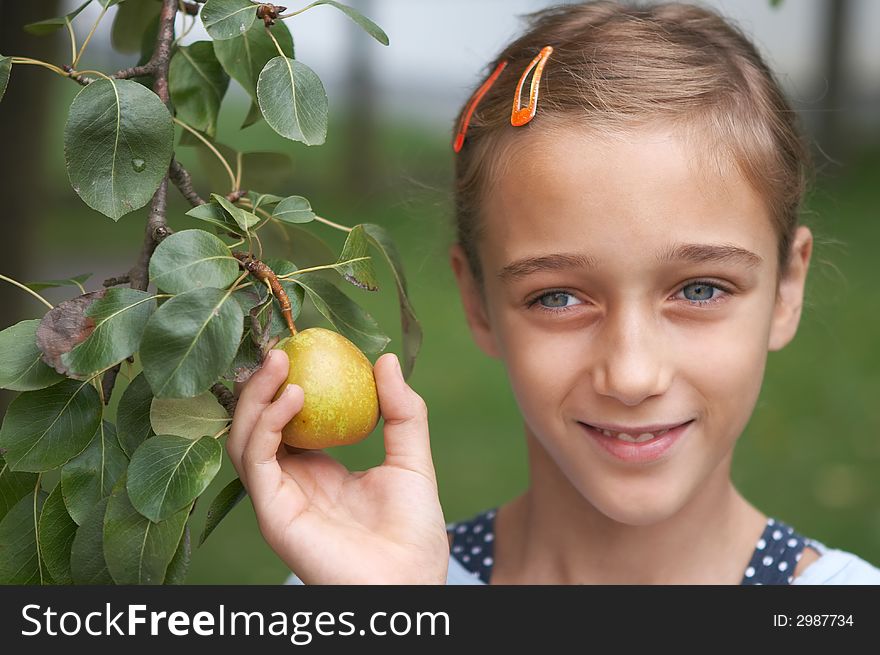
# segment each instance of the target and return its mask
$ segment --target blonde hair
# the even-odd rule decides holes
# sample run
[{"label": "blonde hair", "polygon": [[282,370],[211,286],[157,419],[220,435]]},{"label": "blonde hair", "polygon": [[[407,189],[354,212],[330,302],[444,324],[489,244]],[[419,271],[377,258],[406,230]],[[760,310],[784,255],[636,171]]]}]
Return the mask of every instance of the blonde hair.
[{"label": "blonde hair", "polygon": [[[795,115],[768,66],[748,38],[720,15],[707,8],[679,3],[639,6],[603,1],[549,8],[529,15],[529,31],[506,47],[487,69],[487,76],[498,61],[507,60],[508,65],[476,107],[463,146],[455,161],[456,237],[466,253],[471,271],[483,291],[483,276],[476,247],[484,232],[479,210],[487,190],[504,162],[504,147],[522,136],[524,130],[548,130],[573,121],[600,136],[619,134],[638,127],[660,122],[671,126],[696,144],[705,164],[721,174],[731,162],[764,202],[778,241],[778,280],[787,265],[803,199],[814,174],[811,156]],[[530,61],[547,44],[555,48],[543,72],[537,116],[525,127],[510,126],[510,113],[516,83]]]}]

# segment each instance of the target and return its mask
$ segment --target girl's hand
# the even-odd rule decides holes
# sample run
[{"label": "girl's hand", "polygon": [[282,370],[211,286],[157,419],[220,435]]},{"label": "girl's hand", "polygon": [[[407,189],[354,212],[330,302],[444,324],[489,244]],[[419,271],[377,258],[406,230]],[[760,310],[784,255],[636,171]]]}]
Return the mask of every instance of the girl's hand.
[{"label": "girl's hand", "polygon": [[426,404],[404,381],[396,355],[389,352],[378,359],[374,368],[384,432],[385,458],[382,464],[363,472],[353,472],[322,451],[294,451],[281,442],[281,430],[303,406],[303,388],[293,384],[273,403],[274,394],[287,377],[289,359],[284,350],[272,349],[260,369],[245,383],[238,401],[226,449],[251,498],[264,539],[305,584],[446,584],[449,549],[430,449]]}]

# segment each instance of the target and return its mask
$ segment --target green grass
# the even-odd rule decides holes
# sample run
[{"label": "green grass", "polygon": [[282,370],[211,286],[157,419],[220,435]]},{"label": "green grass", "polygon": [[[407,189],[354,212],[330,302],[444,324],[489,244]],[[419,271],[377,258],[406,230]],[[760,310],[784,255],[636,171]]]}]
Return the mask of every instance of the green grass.
[{"label": "green grass", "polygon": [[[871,409],[880,392],[880,353],[874,332],[880,321],[880,294],[873,278],[876,267],[873,246],[880,241],[875,180],[880,176],[880,150],[866,153],[810,195],[807,225],[845,245],[817,244],[808,284],[808,299],[797,338],[785,350],[770,355],[759,403],[735,454],[734,481],[747,498],[763,511],[794,525],[801,533],[880,564],[880,417]],[[340,187],[339,172],[344,154],[340,125],[331,125],[327,146],[313,149],[281,140],[263,124],[237,133],[244,107],[224,108],[219,134],[234,133],[229,144],[252,151],[268,149],[290,153],[293,163],[289,177],[266,177],[270,193],[306,195],[320,214],[347,225],[373,221],[387,227],[403,256],[412,302],[424,330],[424,342],[410,384],[428,401],[433,450],[446,519],[455,520],[509,499],[526,487],[527,475],[522,423],[501,364],[484,356],[471,341],[446,253],[452,238],[449,187],[452,158],[446,134],[431,134],[402,124],[380,127],[380,159],[389,182],[360,197]],[[70,275],[89,270],[89,262],[108,258],[129,265],[141,243],[145,210],[123,217],[117,224],[85,207],[66,184],[59,130],[45,167],[60,184],[46,190],[44,219],[36,227],[39,250],[33,256],[43,262],[65,261]],[[285,567],[261,539],[249,501],[245,500],[193,555],[189,583],[277,583],[285,578]],[[379,265],[380,292],[374,295],[347,285],[347,292],[373,314],[392,339],[389,349],[400,353],[399,315],[393,281],[383,264]],[[332,453],[351,468],[370,467],[383,459],[380,429],[364,442]],[[192,522],[195,545],[210,499],[234,474],[226,463],[199,506]],[[311,262],[298,243],[290,247],[276,237],[264,240],[267,252],[308,266]],[[187,207],[173,191],[169,222],[175,230],[198,225],[183,215]],[[345,235],[324,225],[309,226],[338,253]],[[200,167],[197,152],[189,149],[180,158],[195,171]],[[207,177],[197,176],[197,189],[207,196]]]}]

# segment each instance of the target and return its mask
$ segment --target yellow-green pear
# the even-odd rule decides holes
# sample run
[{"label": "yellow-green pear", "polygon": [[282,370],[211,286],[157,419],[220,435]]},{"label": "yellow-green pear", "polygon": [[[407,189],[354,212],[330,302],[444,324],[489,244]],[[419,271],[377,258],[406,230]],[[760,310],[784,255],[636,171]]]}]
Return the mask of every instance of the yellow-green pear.
[{"label": "yellow-green pear", "polygon": [[372,364],[356,345],[340,334],[331,330],[316,327],[306,329],[279,341],[274,347],[285,351],[290,359],[287,379],[275,395],[276,400],[290,383],[298,385],[304,389],[304,403],[302,408],[282,430],[283,443],[303,449],[318,449],[355,443],[369,435],[378,423],[379,405]]}]

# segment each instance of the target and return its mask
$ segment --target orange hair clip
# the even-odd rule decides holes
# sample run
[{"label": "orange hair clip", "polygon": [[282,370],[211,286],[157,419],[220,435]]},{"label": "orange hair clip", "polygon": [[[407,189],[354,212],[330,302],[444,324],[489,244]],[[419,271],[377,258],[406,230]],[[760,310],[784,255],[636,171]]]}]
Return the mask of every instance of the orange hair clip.
[{"label": "orange hair clip", "polygon": [[454,141],[453,146],[454,152],[458,153],[462,148],[471,117],[477,105],[485,94],[496,80],[507,65],[507,61],[501,61],[489,77],[479,88],[473,95],[469,101],[466,112],[462,116]]},{"label": "orange hair clip", "polygon": [[[548,45],[542,48],[539,54],[532,60],[523,73],[517,85],[511,115],[511,125],[520,126],[527,124],[536,114],[539,86],[543,69],[549,57],[553,51],[553,47]],[[526,77],[533,68],[535,69],[530,88],[528,107],[522,108],[520,103],[522,90]]]}]

